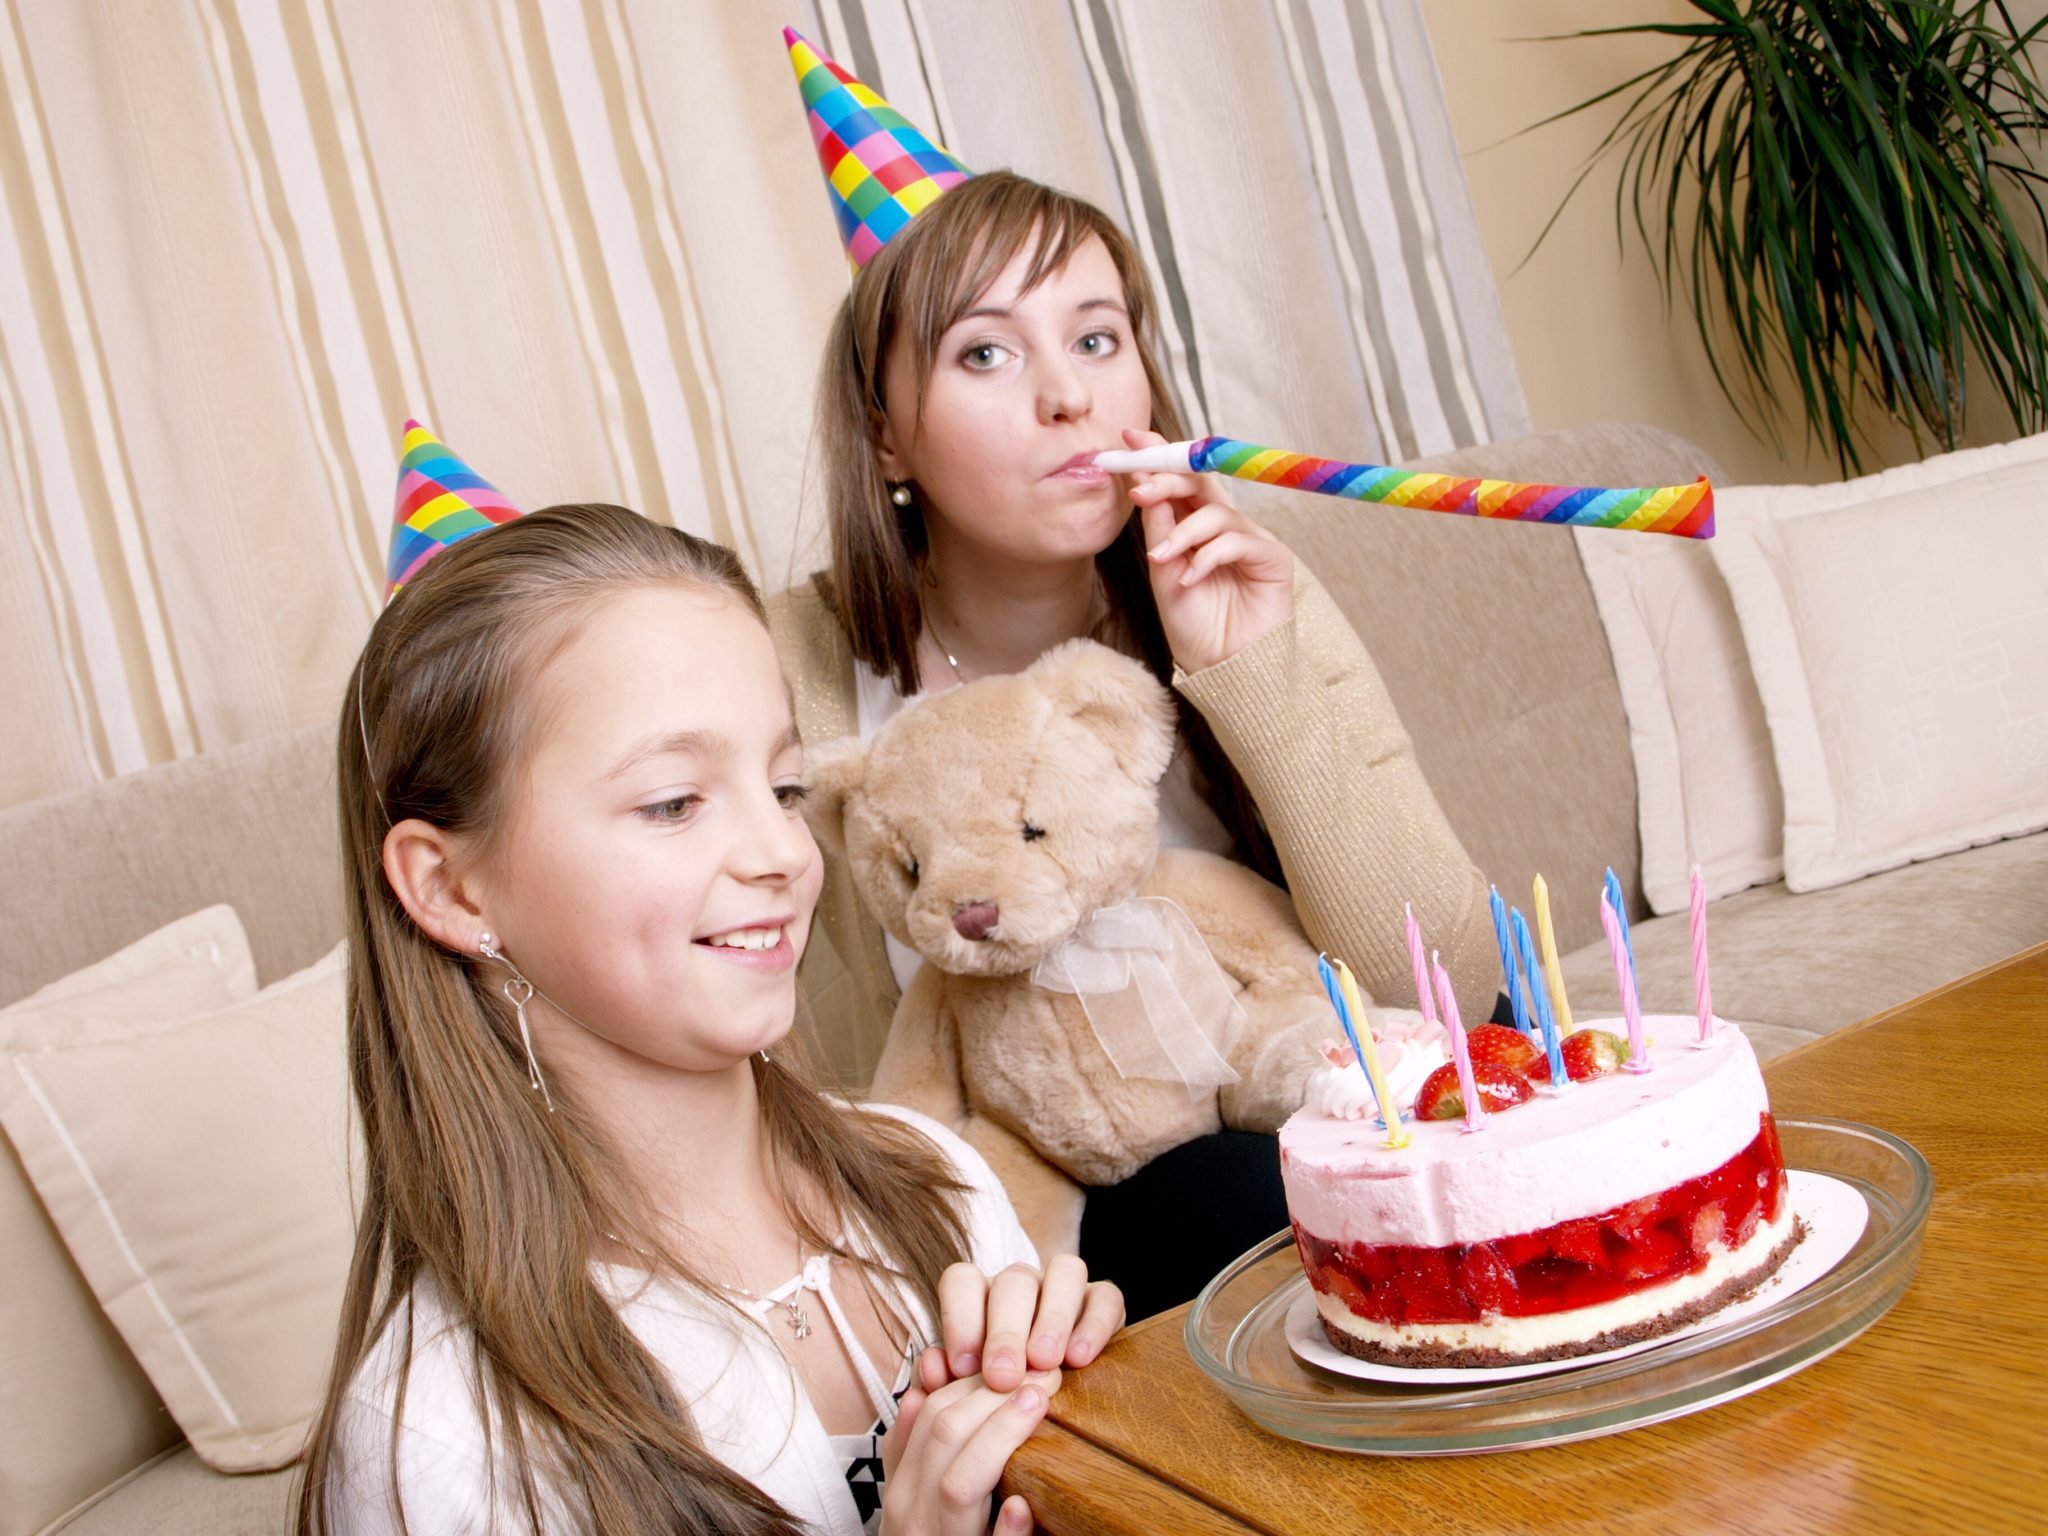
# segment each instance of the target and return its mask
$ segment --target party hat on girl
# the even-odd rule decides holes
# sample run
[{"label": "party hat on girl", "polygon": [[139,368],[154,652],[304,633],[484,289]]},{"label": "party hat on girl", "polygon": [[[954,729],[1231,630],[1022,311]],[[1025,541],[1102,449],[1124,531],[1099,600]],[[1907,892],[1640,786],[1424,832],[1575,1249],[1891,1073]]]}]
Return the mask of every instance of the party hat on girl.
[{"label": "party hat on girl", "polygon": [[521,516],[522,512],[427,428],[409,419],[404,428],[392,536],[387,567],[387,601],[430,560],[461,539]]},{"label": "party hat on girl", "polygon": [[788,26],[783,31],[845,249],[857,270],[937,198],[972,174],[960,161],[904,118],[889,103]]}]

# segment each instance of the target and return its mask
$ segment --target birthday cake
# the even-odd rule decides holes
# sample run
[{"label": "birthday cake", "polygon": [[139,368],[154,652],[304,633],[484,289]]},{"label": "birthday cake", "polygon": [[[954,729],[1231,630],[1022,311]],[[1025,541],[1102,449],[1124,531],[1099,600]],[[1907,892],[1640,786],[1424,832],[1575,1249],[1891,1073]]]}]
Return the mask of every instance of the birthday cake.
[{"label": "birthday cake", "polygon": [[1738,1027],[1721,1021],[1696,1045],[1693,1019],[1656,1015],[1640,1022],[1663,1043],[1649,1072],[1625,1071],[1621,1021],[1579,1030],[1563,1043],[1573,1079],[1562,1091],[1552,1086],[1540,1051],[1515,1031],[1487,1024],[1469,1033],[1479,1097],[1488,1109],[1469,1127],[1445,1053],[1416,1030],[1380,1049],[1411,1066],[1387,1091],[1406,1118],[1406,1145],[1390,1147],[1358,1063],[1336,1057],[1311,1082],[1307,1102],[1279,1133],[1284,1183],[1296,1243],[1329,1342],[1352,1357],[1396,1365],[1477,1367],[1566,1359],[1658,1336],[1705,1317],[1750,1293],[1779,1267],[1801,1236],[1757,1058]]}]

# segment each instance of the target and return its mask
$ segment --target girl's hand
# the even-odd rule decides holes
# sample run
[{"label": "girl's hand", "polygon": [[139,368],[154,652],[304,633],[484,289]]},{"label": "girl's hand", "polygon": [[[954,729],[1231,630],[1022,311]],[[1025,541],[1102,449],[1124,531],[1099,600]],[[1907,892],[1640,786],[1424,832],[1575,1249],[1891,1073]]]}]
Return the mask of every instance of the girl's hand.
[{"label": "girl's hand", "polygon": [[[888,1536],[985,1536],[989,1503],[1007,1462],[1044,1416],[1050,1394],[1059,1388],[1059,1372],[1036,1373],[1014,1392],[999,1392],[974,1376],[929,1391],[914,1383],[901,1400],[896,1422],[882,1441],[884,1476],[882,1531]],[[1016,1494],[1004,1501],[994,1527],[1001,1536],[1031,1532],[1034,1522],[1026,1500]]]},{"label": "girl's hand", "polygon": [[[1132,476],[1129,496],[1141,510],[1153,588],[1166,637],[1178,665],[1192,673],[1221,662],[1289,619],[1293,597],[1294,560],[1285,545],[1229,503],[1218,476],[1186,473],[1157,473]],[[1166,442],[1158,433],[1124,429],[1124,444],[1135,449]]]},{"label": "girl's hand", "polygon": [[1107,1281],[1089,1281],[1085,1264],[1073,1254],[1055,1255],[1043,1275],[1025,1265],[1012,1265],[990,1280],[971,1264],[957,1262],[942,1273],[939,1284],[941,1346],[927,1349],[918,1364],[918,1383],[930,1392],[952,1379],[980,1374],[993,1391],[1012,1391],[1024,1383],[1026,1371],[1083,1366],[1096,1358],[1124,1321],[1123,1295]]}]

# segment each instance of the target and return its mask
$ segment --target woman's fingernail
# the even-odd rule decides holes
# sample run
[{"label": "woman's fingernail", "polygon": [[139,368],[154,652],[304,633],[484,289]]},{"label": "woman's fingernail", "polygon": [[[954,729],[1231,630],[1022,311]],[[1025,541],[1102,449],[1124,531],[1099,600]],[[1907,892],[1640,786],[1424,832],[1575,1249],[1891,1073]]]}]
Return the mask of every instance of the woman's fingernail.
[{"label": "woman's fingernail", "polygon": [[1163,540],[1149,549],[1148,553],[1152,559],[1165,559],[1171,541]]},{"label": "woman's fingernail", "polygon": [[1044,1408],[1046,1401],[1044,1393],[1038,1387],[1027,1385],[1018,1390],[1013,1398],[1013,1402],[1020,1413],[1028,1415],[1036,1414]]},{"label": "woman's fingernail", "polygon": [[1096,1352],[1096,1347],[1091,1340],[1079,1340],[1074,1342],[1070,1348],[1070,1356],[1076,1364],[1084,1364],[1093,1358]]},{"label": "woman's fingernail", "polygon": [[1001,1370],[1015,1369],[1017,1363],[1011,1352],[1007,1350],[999,1350],[994,1352],[988,1357],[987,1364],[989,1368]]},{"label": "woman's fingernail", "polygon": [[954,1357],[953,1371],[956,1376],[963,1377],[974,1374],[978,1368],[979,1362],[975,1353],[963,1352]]}]

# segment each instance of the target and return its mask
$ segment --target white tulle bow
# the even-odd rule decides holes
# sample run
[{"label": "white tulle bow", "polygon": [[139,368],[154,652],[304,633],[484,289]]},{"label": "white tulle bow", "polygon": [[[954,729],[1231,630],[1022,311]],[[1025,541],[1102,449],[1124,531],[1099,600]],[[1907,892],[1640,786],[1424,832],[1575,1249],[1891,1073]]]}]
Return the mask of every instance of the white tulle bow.
[{"label": "white tulle bow", "polygon": [[1134,897],[1094,912],[1033,971],[1032,981],[1049,990],[1077,995],[1098,1042],[1123,1078],[1180,1082],[1192,1098],[1239,1079],[1227,1059],[1247,1020],[1225,975],[1192,921],[1171,899]]}]

